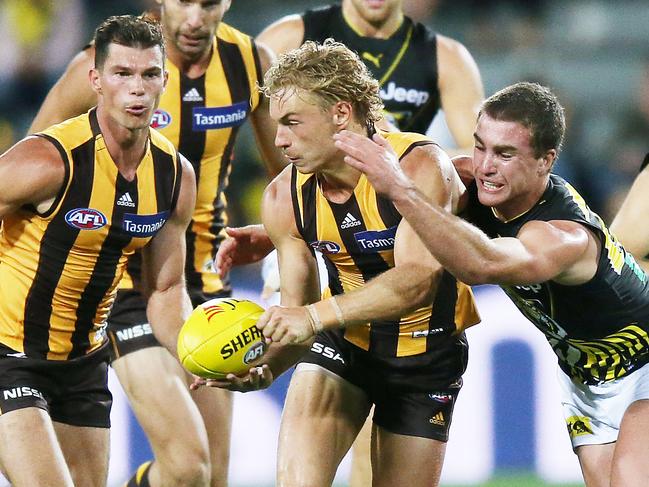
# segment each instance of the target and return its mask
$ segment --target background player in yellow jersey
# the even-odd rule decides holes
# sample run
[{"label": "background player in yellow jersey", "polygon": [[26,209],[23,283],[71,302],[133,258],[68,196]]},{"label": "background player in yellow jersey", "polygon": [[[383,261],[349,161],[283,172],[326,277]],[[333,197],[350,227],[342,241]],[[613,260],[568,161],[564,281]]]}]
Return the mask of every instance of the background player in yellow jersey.
[{"label": "background player in yellow jersey", "polygon": [[[322,45],[309,41],[298,49],[282,55],[265,76],[264,92],[270,97],[270,114],[278,123],[276,142],[291,164],[266,188],[262,208],[263,222],[279,252],[282,306],[272,308],[258,321],[267,337],[290,348],[267,353],[271,373],[279,375],[306,350],[292,378],[282,417],[278,457],[278,485],[330,486],[339,465],[375,404],[373,444],[374,486],[429,486],[438,484],[454,405],[466,363],[467,345],[462,329],[478,321],[470,289],[450,277],[427,252],[397,212],[376,194],[359,172],[345,167],[342,153],[335,148],[332,136],[343,128],[366,136],[382,113],[377,84],[356,54],[340,43],[329,41]],[[462,184],[445,152],[426,137],[410,133],[393,133],[390,139],[406,171],[416,178],[423,191],[451,211],[455,207]],[[321,302],[314,252],[316,248],[323,252],[329,273],[329,291],[336,296]],[[209,383],[239,390],[254,389],[260,376],[256,375]],[[284,325],[288,321],[298,326],[300,333],[287,334]],[[293,345],[308,340],[320,331],[308,348]],[[259,381],[263,387],[270,381],[268,374]]]},{"label": "background player in yellow jersey", "polygon": [[[212,297],[231,295],[230,284],[214,270],[213,259],[226,223],[224,192],[226,188],[235,138],[240,125],[250,116],[262,153],[272,172],[278,172],[282,164],[273,144],[274,126],[268,116],[267,101],[257,91],[256,84],[269,64],[271,56],[265,48],[254,43],[250,37],[221,22],[230,5],[230,0],[160,0],[160,19],[168,48],[169,83],[151,124],[168,137],[193,165],[197,176],[197,204],[187,236],[187,262],[185,270],[188,289],[194,306]],[[131,480],[133,485],[171,486],[200,484],[210,476],[213,487],[226,485],[228,472],[232,399],[229,391],[203,390],[189,393],[186,387],[187,377],[178,363],[160,346],[151,333],[139,289],[139,260],[137,255],[129,261],[127,278],[123,283],[109,321],[109,329],[115,356],[112,364],[151,443],[156,461],[142,466]],[[92,55],[91,48],[78,55],[49,94],[31,129],[36,130],[70,115],[82,113],[95,103],[94,93],[88,89],[85,79]]]},{"label": "background player in yellow jersey", "polygon": [[[0,463],[12,486],[103,487],[107,480],[111,395],[107,388],[108,340],[105,329],[107,316],[129,256],[142,248],[147,286],[147,311],[159,340],[174,354],[177,332],[191,309],[183,278],[185,234],[195,202],[195,178],[190,164],[179,155],[169,140],[149,128],[149,121],[159,102],[166,80],[164,42],[159,25],[134,17],[110,17],[96,31],[95,67],[90,71],[90,83],[97,96],[97,109],[22,140],[0,157],[0,296]],[[118,204],[126,193],[135,204],[127,208]]]}]

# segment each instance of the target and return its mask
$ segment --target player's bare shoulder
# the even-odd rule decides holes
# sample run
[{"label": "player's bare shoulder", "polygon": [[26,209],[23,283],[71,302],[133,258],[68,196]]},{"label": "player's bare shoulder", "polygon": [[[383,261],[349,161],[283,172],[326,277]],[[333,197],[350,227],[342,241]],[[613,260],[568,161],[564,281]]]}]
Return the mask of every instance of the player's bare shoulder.
[{"label": "player's bare shoulder", "polygon": [[0,216],[12,211],[24,205],[33,205],[39,213],[46,211],[64,184],[68,171],[64,160],[65,156],[53,142],[43,137],[31,136],[22,140],[0,156]]},{"label": "player's bare shoulder", "polygon": [[429,141],[429,143],[423,143],[416,146],[401,159],[401,166],[405,174],[413,180],[421,191],[439,204],[446,207],[450,202],[452,208],[456,209],[456,203],[465,188],[447,153],[436,143]]},{"label": "player's bare shoulder", "polygon": [[267,27],[257,36],[256,40],[270,48],[277,55],[282,54],[298,47],[302,44],[304,36],[304,23],[302,17],[298,14],[294,14],[283,17]]},{"label": "player's bare shoulder", "polygon": [[289,165],[282,170],[268,185],[265,190],[262,201],[262,221],[271,236],[281,233],[286,233],[297,234],[297,228],[294,216],[291,189],[292,172],[293,166]]}]

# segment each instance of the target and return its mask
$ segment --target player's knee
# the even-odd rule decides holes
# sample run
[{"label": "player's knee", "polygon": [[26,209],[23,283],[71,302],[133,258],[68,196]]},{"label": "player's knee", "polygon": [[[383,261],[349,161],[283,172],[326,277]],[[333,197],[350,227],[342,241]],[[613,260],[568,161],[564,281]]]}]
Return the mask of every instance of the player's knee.
[{"label": "player's knee", "polygon": [[161,477],[167,479],[169,485],[208,486],[210,481],[211,472],[211,468],[208,450],[201,445],[192,445],[189,447],[183,448],[177,445],[171,445],[170,454],[158,460],[161,471]]},{"label": "player's knee", "polygon": [[210,473],[211,473],[209,460],[205,458],[200,461],[196,458],[192,461],[188,462],[174,462],[166,476],[168,480],[168,485],[183,485],[195,487],[208,487],[210,484]]}]

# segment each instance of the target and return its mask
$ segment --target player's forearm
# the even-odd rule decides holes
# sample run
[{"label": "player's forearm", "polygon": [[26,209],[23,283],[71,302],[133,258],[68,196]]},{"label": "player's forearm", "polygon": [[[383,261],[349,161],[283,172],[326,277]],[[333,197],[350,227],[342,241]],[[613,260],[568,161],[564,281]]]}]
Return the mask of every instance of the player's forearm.
[{"label": "player's forearm", "polygon": [[398,211],[409,223],[429,251],[440,263],[445,268],[459,280],[470,285],[492,282],[496,279],[491,270],[498,268],[501,263],[507,263],[508,256],[492,243],[489,237],[476,227],[445,210],[433,204],[415,188],[411,187],[399,194],[393,201]]},{"label": "player's forearm", "polygon": [[192,309],[190,300],[188,296],[183,283],[176,285],[164,290],[154,290],[150,293],[147,305],[147,317],[152,327],[154,333],[159,342],[173,354],[177,358],[177,339],[179,331]]},{"label": "player's forearm", "polygon": [[379,320],[395,320],[417,309],[431,304],[443,269],[432,270],[432,268],[412,263],[406,263],[390,269],[356,290],[321,301],[313,305],[324,329],[336,328],[342,325],[349,327]]}]

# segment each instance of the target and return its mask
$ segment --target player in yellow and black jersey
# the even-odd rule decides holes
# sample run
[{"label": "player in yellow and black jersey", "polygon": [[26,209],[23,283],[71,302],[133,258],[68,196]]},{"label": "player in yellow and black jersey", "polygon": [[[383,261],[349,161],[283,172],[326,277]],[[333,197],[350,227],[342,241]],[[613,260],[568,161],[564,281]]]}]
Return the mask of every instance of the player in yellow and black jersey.
[{"label": "player in yellow and black jersey", "polygon": [[[231,2],[211,0],[160,0],[159,18],[168,44],[167,65],[169,82],[150,124],[169,138],[180,152],[191,162],[197,177],[197,203],[186,237],[187,257],[185,271],[188,289],[194,306],[214,297],[230,296],[230,284],[218,274],[213,263],[214,255],[224,235],[226,201],[225,195],[236,136],[242,124],[248,119],[252,121],[260,148],[273,173],[280,169],[272,140],[275,129],[268,116],[267,103],[257,90],[257,84],[270,62],[271,54],[246,35],[221,21]],[[127,272],[109,319],[109,329],[114,359],[112,363],[129,397],[136,414],[153,446],[157,461],[141,472],[139,483],[150,481],[155,487],[160,482],[189,483],[210,469],[212,486],[226,486],[229,455],[229,438],[232,398],[226,391],[198,391],[190,395],[180,381],[169,381],[145,395],[136,393],[158,378],[162,370],[185,379],[186,375],[179,366],[159,345],[149,324],[140,290],[140,255],[136,254],[128,261]],[[37,130],[68,115],[84,111],[94,103],[94,94],[86,88],[86,76],[94,49],[90,46],[76,58],[51,92],[31,128]],[[155,405],[172,399],[178,406],[159,411]],[[195,401],[205,421],[199,419]],[[125,199],[122,203],[128,208],[133,203]],[[209,454],[204,441],[206,435],[209,443]]]},{"label": "player in yellow and black jersey", "polygon": [[523,314],[544,334],[558,359],[561,400],[568,431],[587,485],[644,485],[649,477],[645,446],[649,430],[649,279],[633,258],[569,183],[550,172],[562,146],[565,128],[564,110],[555,95],[547,88],[531,83],[517,83],[497,92],[485,101],[476,128],[473,167],[474,182],[470,185],[464,211],[472,225],[446,211],[415,189],[414,183],[391,160],[386,142],[378,138],[374,141],[351,134],[339,134],[337,145],[346,152],[349,166],[363,171],[376,189],[391,200],[433,254],[455,277],[471,284],[498,283]]},{"label": "player in yellow and black jersey", "polygon": [[[262,209],[263,222],[279,254],[282,307],[272,307],[259,319],[258,326],[274,344],[264,357],[266,364],[243,378],[232,377],[207,383],[243,391],[266,386],[306,352],[292,377],[284,409],[279,441],[278,485],[330,486],[340,462],[375,404],[373,485],[431,486],[439,481],[448,432],[467,357],[467,346],[462,329],[478,321],[469,288],[458,283],[435,262],[390,203],[378,197],[365,178],[345,165],[342,153],[334,145],[333,135],[344,128],[366,136],[382,113],[377,83],[357,55],[341,44],[329,41],[322,45],[310,41],[278,59],[265,76],[264,92],[270,97],[270,114],[278,123],[276,142],[291,163],[266,189]],[[390,136],[402,164],[429,196],[454,209],[462,184],[449,159],[439,147],[421,135],[400,133]],[[325,254],[333,296],[321,301],[314,252],[316,247]]]},{"label": "player in yellow and black jersey", "polygon": [[[395,265],[394,249],[396,232],[402,217],[390,202],[378,196],[366,179],[361,175],[352,195],[343,205],[329,201],[320,190],[317,177],[313,174],[302,174],[293,166],[291,178],[292,201],[300,234],[309,247],[322,251],[328,272],[329,284],[328,293],[334,296],[357,289]],[[422,365],[434,363],[451,376],[461,374],[466,358],[444,348],[449,344],[448,337],[477,322],[477,317],[472,306],[471,293],[467,286],[458,282],[445,271],[438,284],[434,299],[430,304],[396,320],[381,320],[345,329],[341,335],[345,340],[395,366],[408,362],[408,367],[415,367],[426,351]],[[424,136],[411,133],[386,133],[389,142],[401,158],[417,147],[433,143]],[[406,381],[416,383],[416,371]],[[430,322],[433,308],[436,314],[435,323]],[[390,359],[412,356],[408,361]],[[451,340],[452,349],[456,344]]]},{"label": "player in yellow and black jersey", "polygon": [[0,463],[12,486],[44,486],[105,485],[107,479],[111,396],[107,386],[108,346],[105,323],[129,257],[140,249],[146,257],[147,312],[160,341],[175,355],[178,330],[191,309],[183,278],[184,236],[196,200],[193,169],[166,138],[148,127],[166,83],[164,63],[165,55],[163,33],[157,24],[129,16],[108,18],[96,31],[95,67],[90,71],[90,83],[98,99],[97,108],[22,140],[0,158],[0,295]]}]

